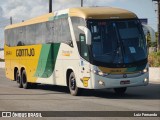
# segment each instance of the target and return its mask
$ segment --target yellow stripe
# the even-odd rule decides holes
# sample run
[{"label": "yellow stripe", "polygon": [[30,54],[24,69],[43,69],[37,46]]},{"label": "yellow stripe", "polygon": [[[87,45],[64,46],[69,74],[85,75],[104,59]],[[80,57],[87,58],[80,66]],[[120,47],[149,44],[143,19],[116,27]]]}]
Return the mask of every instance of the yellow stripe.
[{"label": "yellow stripe", "polygon": [[[42,46],[43,45],[33,45],[29,46],[25,46],[11,47],[5,46],[5,52],[4,50],[6,65],[6,67],[8,71],[6,72],[8,72],[7,77],[13,80],[14,78],[14,72],[13,72],[15,67],[18,67],[19,71],[23,66],[25,69],[27,74],[27,78],[28,82],[36,82],[37,78],[35,77],[33,77],[35,72],[36,72],[37,67],[40,54]],[[20,50],[18,49],[26,49],[31,50],[29,49],[34,49],[35,52],[34,56],[15,56],[20,53],[16,50]]]},{"label": "yellow stripe", "polygon": [[110,73],[115,74],[119,74],[126,73],[124,72],[128,69],[126,68],[111,68],[101,67],[97,67],[104,73]]}]

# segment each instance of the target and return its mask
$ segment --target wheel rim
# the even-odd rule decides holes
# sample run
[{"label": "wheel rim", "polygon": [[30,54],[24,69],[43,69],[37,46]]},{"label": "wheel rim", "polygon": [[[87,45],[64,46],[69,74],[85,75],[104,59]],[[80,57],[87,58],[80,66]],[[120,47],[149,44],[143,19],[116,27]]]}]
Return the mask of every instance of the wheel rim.
[{"label": "wheel rim", "polygon": [[71,80],[71,86],[70,86],[72,90],[75,90],[76,86],[76,82],[74,77],[72,77]]}]

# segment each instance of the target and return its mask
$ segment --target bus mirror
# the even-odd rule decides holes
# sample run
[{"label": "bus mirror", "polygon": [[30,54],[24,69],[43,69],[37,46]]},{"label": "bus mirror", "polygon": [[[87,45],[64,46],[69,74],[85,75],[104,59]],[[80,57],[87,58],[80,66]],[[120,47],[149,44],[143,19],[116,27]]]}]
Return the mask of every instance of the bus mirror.
[{"label": "bus mirror", "polygon": [[90,31],[87,27],[83,26],[78,26],[78,28],[84,32],[86,37],[86,43],[87,45],[91,45],[91,32]]}]

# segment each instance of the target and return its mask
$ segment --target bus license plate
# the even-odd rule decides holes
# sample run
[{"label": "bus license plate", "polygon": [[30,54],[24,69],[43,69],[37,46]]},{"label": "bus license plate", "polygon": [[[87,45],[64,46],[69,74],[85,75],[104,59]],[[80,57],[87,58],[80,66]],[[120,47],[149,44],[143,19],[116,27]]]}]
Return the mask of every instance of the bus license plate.
[{"label": "bus license plate", "polygon": [[123,80],[125,81],[120,81],[121,86],[122,85],[126,84],[130,84],[130,80]]}]

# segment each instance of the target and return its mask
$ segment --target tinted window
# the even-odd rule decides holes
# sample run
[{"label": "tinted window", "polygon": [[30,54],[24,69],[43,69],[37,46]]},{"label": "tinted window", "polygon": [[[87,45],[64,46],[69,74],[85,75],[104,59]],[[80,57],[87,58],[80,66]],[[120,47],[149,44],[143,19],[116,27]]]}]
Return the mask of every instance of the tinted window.
[{"label": "tinted window", "polygon": [[56,19],[54,22],[54,33],[53,31],[54,36],[53,34],[54,38],[53,37],[54,41],[54,42],[61,43],[71,43],[69,42],[73,39],[71,39],[71,35],[69,26],[68,19],[67,18],[64,18],[60,19]]},{"label": "tinted window", "polygon": [[78,26],[86,26],[85,20],[83,18],[75,17],[70,18],[72,19],[73,27],[76,39],[76,41],[79,41],[79,36],[81,33],[85,33],[83,31],[78,28]]},{"label": "tinted window", "polygon": [[62,19],[57,19],[53,21],[49,21],[47,22],[30,25],[16,28],[7,30],[5,30],[5,33],[6,45],[11,46],[15,46],[32,45],[37,44],[54,43],[70,43],[71,39],[71,35],[68,20],[68,18],[60,18]]}]

